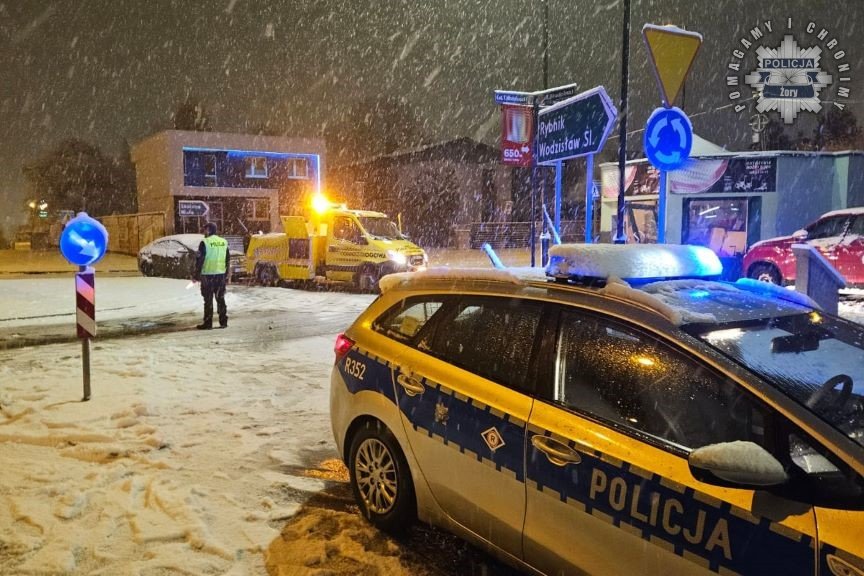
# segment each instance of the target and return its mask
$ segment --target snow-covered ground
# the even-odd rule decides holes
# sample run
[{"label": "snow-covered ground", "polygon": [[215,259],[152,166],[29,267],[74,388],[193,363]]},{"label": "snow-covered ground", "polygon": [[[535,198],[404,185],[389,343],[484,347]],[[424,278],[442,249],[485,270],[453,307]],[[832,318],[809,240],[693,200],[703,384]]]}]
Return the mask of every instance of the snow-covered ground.
[{"label": "snow-covered ground", "polygon": [[[146,331],[143,335],[95,340],[92,352],[92,400],[82,403],[81,348],[78,341],[0,349],[0,574],[172,575],[177,574],[336,574],[464,574],[464,557],[478,554],[454,539],[425,555],[422,551],[445,536],[421,528],[402,543],[389,539],[366,524],[354,509],[344,467],[337,460],[329,424],[328,391],[334,339],[374,297],[369,295],[233,286],[228,291],[229,329],[201,332],[190,328],[200,319],[200,295],[183,280],[140,278],[98,278],[97,283],[97,319],[115,332]],[[72,335],[73,288],[69,277],[0,281],[0,342],[33,329]],[[843,314],[864,319],[862,302],[846,300]],[[145,333],[152,323],[171,323],[170,330]]]},{"label": "snow-covered ground", "polygon": [[[327,317],[337,305],[345,319],[355,315],[369,303],[370,296],[247,288],[241,293],[232,290],[229,301],[238,324],[224,331],[192,331],[95,342],[92,357],[92,400],[82,403],[80,344],[72,343],[19,349],[0,354],[0,454],[4,470],[0,484],[0,573],[153,574],[264,573],[264,553],[279,536],[280,530],[308,496],[325,490],[327,473],[340,477],[342,472],[329,461],[334,454],[326,407],[334,327]],[[107,315],[122,314],[127,318],[197,311],[201,298],[176,280],[108,278],[98,287]],[[27,285],[14,304],[16,318],[38,316],[54,318],[68,302],[47,297],[55,281],[14,280],[1,285],[5,297],[12,282]],[[302,324],[308,328],[292,334],[288,326]],[[301,566],[315,558],[294,556]],[[252,307],[267,314],[250,316]],[[136,302],[131,308],[121,306],[125,300]],[[5,303],[3,317],[11,317]]]},{"label": "snow-covered ground", "polygon": [[[449,554],[423,550],[446,536],[422,527],[399,543],[370,528],[354,507],[344,466],[338,461],[330,429],[328,391],[335,336],[374,298],[369,295],[236,286],[228,289],[230,328],[203,332],[190,329],[94,340],[92,354],[92,399],[82,403],[81,347],[78,341],[0,350],[0,574],[174,575],[225,574],[234,576],[260,574],[463,574],[465,563],[490,561],[454,538],[444,543]],[[200,316],[200,296],[182,280],[131,278],[97,278],[97,318],[120,327],[146,329],[149,318],[180,318],[175,328],[193,326]],[[0,281],[0,334],[24,332],[34,323],[72,332],[70,278]]]}]

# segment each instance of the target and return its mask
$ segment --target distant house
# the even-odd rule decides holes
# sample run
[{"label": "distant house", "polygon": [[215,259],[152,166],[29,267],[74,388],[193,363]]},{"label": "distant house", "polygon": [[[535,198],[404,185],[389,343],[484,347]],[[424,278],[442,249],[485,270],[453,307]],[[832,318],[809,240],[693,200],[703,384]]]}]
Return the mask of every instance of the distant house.
[{"label": "distant house", "polygon": [[327,175],[327,192],[336,199],[345,202],[351,207],[380,210],[401,221],[406,232],[423,245],[434,246],[467,244],[467,232],[473,223],[509,220],[513,209],[513,169],[500,165],[500,150],[468,138],[459,139],[391,153],[359,162],[329,168]]},{"label": "distant house", "polygon": [[140,213],[160,212],[166,214],[165,233],[199,232],[204,222],[216,222],[222,234],[243,236],[260,231],[266,232],[277,229],[280,214],[295,212],[310,193],[320,189],[325,149],[324,140],[170,130],[157,133],[134,145],[131,156],[136,168],[138,207]]}]

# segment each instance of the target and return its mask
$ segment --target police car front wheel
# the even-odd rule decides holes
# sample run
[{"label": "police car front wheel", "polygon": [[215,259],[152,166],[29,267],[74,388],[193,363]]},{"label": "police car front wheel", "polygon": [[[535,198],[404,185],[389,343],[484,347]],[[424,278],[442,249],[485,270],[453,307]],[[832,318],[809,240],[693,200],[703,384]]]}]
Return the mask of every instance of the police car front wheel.
[{"label": "police car front wheel", "polygon": [[392,433],[381,423],[376,421],[366,423],[356,434],[351,443],[349,462],[350,479],[355,498],[364,516],[377,527],[388,532],[398,532],[408,527],[414,520],[416,513],[413,485],[406,461]]}]

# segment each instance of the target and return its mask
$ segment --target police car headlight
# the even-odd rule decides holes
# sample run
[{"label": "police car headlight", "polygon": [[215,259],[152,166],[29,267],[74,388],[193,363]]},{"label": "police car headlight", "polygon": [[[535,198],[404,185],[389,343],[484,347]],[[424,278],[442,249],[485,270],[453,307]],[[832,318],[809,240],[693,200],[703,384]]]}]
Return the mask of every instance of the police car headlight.
[{"label": "police car headlight", "polygon": [[398,252],[394,250],[387,250],[387,258],[396,264],[401,266],[407,264],[407,257],[402,253]]}]

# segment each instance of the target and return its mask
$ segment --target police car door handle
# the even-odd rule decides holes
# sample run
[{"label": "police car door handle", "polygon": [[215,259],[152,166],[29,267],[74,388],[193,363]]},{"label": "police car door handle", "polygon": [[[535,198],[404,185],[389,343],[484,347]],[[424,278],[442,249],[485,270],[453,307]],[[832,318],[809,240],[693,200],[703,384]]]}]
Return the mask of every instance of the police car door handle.
[{"label": "police car door handle", "polygon": [[544,453],[549,461],[554,465],[563,467],[569,464],[579,464],[582,459],[578,451],[558,441],[548,437],[538,435],[534,435],[531,439],[532,445],[537,449]]},{"label": "police car door handle", "polygon": [[421,394],[425,391],[425,386],[414,378],[401,372],[397,377],[397,381],[400,386],[402,386],[408,396],[415,396]]}]

